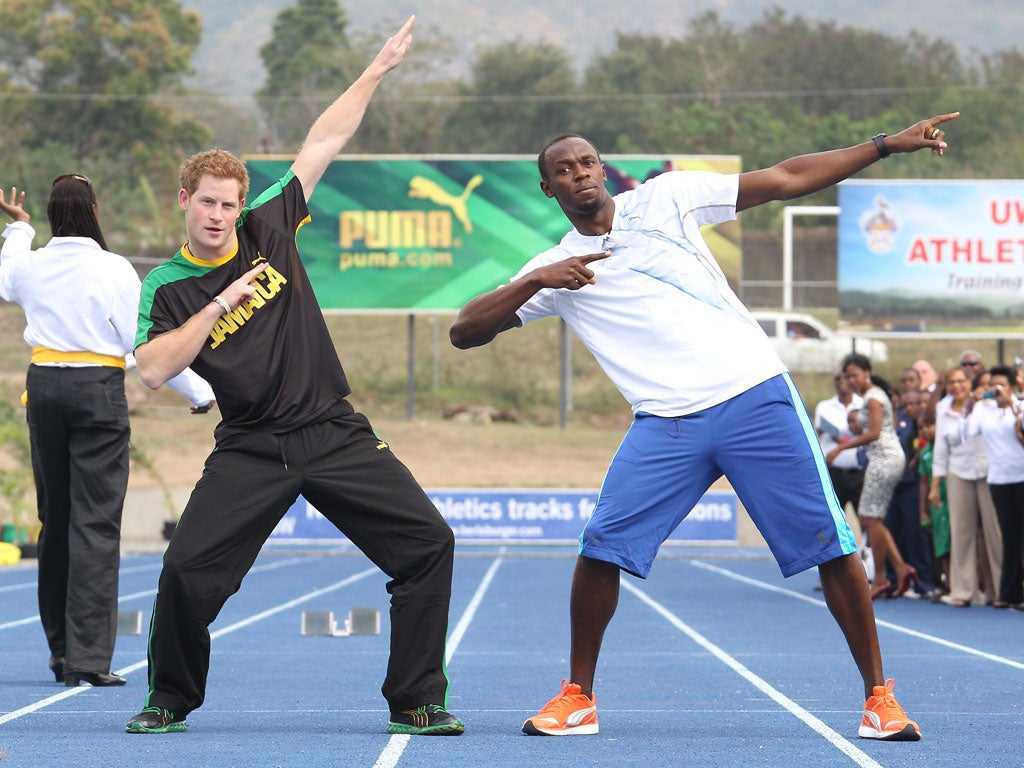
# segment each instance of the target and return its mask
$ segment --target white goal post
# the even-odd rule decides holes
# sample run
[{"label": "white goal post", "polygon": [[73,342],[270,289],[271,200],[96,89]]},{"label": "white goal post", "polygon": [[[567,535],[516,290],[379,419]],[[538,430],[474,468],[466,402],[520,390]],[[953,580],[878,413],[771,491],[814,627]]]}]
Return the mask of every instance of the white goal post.
[{"label": "white goal post", "polygon": [[783,223],[783,296],[782,309],[790,312],[793,308],[793,218],[798,215],[811,216],[819,216],[828,215],[838,217],[841,209],[837,206],[788,206],[783,209],[784,218]]}]

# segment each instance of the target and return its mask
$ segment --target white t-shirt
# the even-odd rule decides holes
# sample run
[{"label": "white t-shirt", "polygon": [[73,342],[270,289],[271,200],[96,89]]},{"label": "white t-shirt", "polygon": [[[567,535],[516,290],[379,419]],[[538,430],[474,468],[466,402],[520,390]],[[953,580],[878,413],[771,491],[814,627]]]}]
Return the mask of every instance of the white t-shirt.
[{"label": "white t-shirt", "polygon": [[[850,406],[844,405],[836,395],[817,404],[814,415],[814,425],[819,433],[819,440],[822,450],[826,454],[840,445],[840,440],[846,443],[852,436],[849,427],[848,412],[853,409],[859,410],[863,404],[861,396],[852,392]],[[858,469],[857,450],[846,450],[839,453],[834,460],[832,466],[838,469]],[[833,436],[831,431],[834,427],[839,432]]]},{"label": "white t-shirt", "polygon": [[669,171],[614,197],[615,215],[610,234],[586,237],[573,229],[557,246],[532,258],[512,280],[539,268],[574,256],[611,251],[610,258],[590,263],[596,283],[577,290],[542,289],[516,312],[523,323],[551,315],[560,315],[597,360],[634,410],[661,416],[680,416],[715,406],[786,370],[761,328],[733,292],[700,233],[701,226],[735,219],[739,176],[705,172]]}]

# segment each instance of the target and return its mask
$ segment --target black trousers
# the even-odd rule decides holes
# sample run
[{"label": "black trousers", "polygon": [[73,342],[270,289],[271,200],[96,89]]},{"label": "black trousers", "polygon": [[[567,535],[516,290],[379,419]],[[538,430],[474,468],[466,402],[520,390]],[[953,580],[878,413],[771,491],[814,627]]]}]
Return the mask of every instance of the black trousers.
[{"label": "black trousers", "polygon": [[64,657],[67,671],[109,672],[116,637],[120,528],[129,472],[129,448],[130,428],[123,369],[104,367],[67,368],[30,365],[27,376],[28,403],[27,416],[39,519],[42,524],[38,549],[38,599],[41,620],[52,657]]},{"label": "black trousers", "polygon": [[256,433],[238,434],[221,439],[210,457],[175,530],[165,555],[150,631],[148,705],[166,708],[183,717],[203,704],[210,661],[210,626],[229,596],[236,592],[268,536],[300,493],[390,577],[391,652],[382,692],[393,712],[429,703],[446,704],[448,687],[444,661],[454,554],[454,533],[404,465],[373,432],[368,420],[342,401],[327,420],[284,434]]},{"label": "black trousers", "polygon": [[845,510],[847,503],[852,504],[855,512],[858,506],[864,479],[864,471],[860,469],[845,469],[828,466],[829,475],[841,507]]},{"label": "black trousers", "polygon": [[[900,481],[895,487],[884,521],[905,561],[917,570],[922,589],[926,592],[932,591],[936,585],[932,540],[927,531],[920,525],[920,489],[917,482],[904,482]],[[889,577],[895,585],[896,572],[889,562]]]},{"label": "black trousers", "polygon": [[1022,566],[1022,536],[1024,536],[1024,482],[1006,484],[988,483],[1001,529],[1003,546],[1003,558],[999,596],[1000,601],[1016,604],[1024,603],[1024,566]]}]

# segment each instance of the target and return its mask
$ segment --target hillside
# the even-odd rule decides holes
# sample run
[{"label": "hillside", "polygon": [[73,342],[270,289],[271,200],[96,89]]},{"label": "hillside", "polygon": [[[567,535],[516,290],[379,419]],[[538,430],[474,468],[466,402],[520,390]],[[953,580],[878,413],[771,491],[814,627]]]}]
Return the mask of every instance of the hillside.
[{"label": "hillside", "polygon": [[[784,3],[761,0],[699,0],[682,4],[675,0],[651,0],[626,5],[619,0],[596,0],[583,4],[569,0],[488,0],[472,3],[465,0],[432,0],[428,3],[406,0],[357,4],[342,0],[354,34],[391,28],[391,22],[417,12],[419,28],[436,27],[458,45],[458,60],[464,67],[478,46],[515,38],[542,39],[567,48],[582,71],[596,53],[612,49],[617,33],[656,33],[666,36],[683,35],[691,18],[712,9],[738,28],[760,18],[767,8],[784,7],[788,15],[845,26],[858,26],[899,37],[915,31],[928,38],[949,40],[963,60],[973,60],[980,54],[1017,47],[1024,38],[1024,4],[1017,0],[983,0],[968,5],[957,0],[933,0],[926,4],[866,5],[858,0],[788,0]],[[203,41],[194,59],[195,83],[214,93],[247,101],[265,78],[258,48],[271,36],[274,19],[280,10],[294,4],[295,0],[227,0],[214,4],[200,0],[183,0],[182,5],[203,15]],[[917,15],[910,10],[914,6],[925,10]]]}]

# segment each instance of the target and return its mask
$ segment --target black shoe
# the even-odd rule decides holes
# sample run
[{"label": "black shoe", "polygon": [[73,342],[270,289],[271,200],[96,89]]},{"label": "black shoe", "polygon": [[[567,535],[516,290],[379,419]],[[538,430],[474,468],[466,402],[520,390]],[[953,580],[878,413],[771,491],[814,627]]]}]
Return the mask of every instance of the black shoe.
[{"label": "black shoe", "polygon": [[396,712],[391,712],[387,732],[393,734],[424,735],[461,735],[464,731],[464,723],[439,705],[430,704],[413,709]]},{"label": "black shoe", "polygon": [[128,681],[124,678],[113,674],[105,673],[73,672],[66,672],[63,678],[66,687],[76,687],[83,682],[87,683],[95,687],[122,686]]},{"label": "black shoe", "polygon": [[49,667],[51,670],[55,677],[55,682],[59,683],[64,681],[64,665],[65,659],[62,657],[51,656],[49,662]]},{"label": "black shoe", "polygon": [[168,710],[157,707],[146,707],[129,721],[126,727],[126,733],[149,734],[157,734],[186,731],[188,725],[184,719],[179,720],[176,715]]}]

